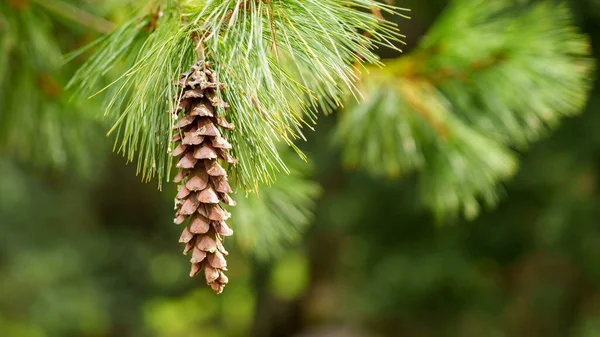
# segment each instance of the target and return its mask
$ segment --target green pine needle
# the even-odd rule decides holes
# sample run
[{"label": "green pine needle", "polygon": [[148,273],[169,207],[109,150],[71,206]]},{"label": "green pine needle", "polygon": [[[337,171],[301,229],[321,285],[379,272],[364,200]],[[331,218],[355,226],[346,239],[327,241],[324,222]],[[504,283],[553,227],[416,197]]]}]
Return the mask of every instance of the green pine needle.
[{"label": "green pine needle", "polygon": [[392,24],[379,19],[366,10],[373,7],[393,14],[396,8],[369,0],[302,0],[245,1],[240,0],[164,1],[155,3],[162,13],[153,32],[147,32],[152,15],[146,11],[119,28],[99,42],[95,54],[73,79],[71,83],[85,93],[92,93],[100,78],[122,60],[128,70],[107,89],[113,88],[107,112],[118,116],[113,130],[117,135],[116,149],[130,160],[138,160],[138,170],[146,180],[156,176],[160,182],[169,175],[171,160],[169,156],[169,137],[176,90],[173,82],[195,62],[195,47],[190,36],[193,32],[203,35],[204,51],[225,87],[222,94],[231,107],[231,111],[219,111],[236,125],[236,129],[227,135],[234,148],[232,153],[240,162],[232,169],[232,175],[239,186],[245,190],[256,190],[259,183],[271,183],[277,171],[288,171],[277,149],[276,142],[283,140],[300,152],[293,144],[294,139],[303,138],[302,129],[315,123],[317,108],[327,111],[340,105],[343,92],[348,89],[356,93],[357,66],[365,62],[379,64],[373,49],[380,45],[394,47],[401,37]]}]

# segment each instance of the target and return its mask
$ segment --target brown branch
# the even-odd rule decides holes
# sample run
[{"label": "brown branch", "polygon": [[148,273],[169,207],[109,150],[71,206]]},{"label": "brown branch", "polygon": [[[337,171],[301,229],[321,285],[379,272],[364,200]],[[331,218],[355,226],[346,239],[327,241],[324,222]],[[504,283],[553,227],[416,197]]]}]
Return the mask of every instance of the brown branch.
[{"label": "brown branch", "polygon": [[484,59],[474,61],[465,69],[441,68],[433,71],[427,68],[425,61],[433,57],[440,52],[436,47],[431,49],[418,51],[400,59],[396,69],[396,76],[413,83],[409,86],[402,86],[399,91],[409,106],[421,116],[436,132],[441,137],[445,139],[449,137],[450,133],[448,126],[443,123],[440,119],[436,117],[417,95],[417,90],[415,87],[423,85],[432,86],[437,86],[448,80],[457,79],[466,82],[470,81],[473,73],[486,70],[505,62],[507,58],[506,54],[502,52],[497,52]]},{"label": "brown branch", "polygon": [[276,34],[273,23],[273,18],[274,14],[273,10],[270,6],[271,4],[270,0],[265,1],[267,5],[267,9],[269,17],[269,22],[271,33],[273,37],[273,41],[272,45],[274,49],[277,58],[279,59],[279,52],[277,44],[277,39]]},{"label": "brown branch", "polygon": [[157,28],[158,22],[160,18],[162,15],[162,13],[160,5],[156,5],[158,6],[155,6],[151,13],[149,14],[150,20],[149,24],[144,27],[144,30],[149,33],[150,33],[154,32]]},{"label": "brown branch", "polygon": [[375,6],[371,6],[370,9],[373,15],[380,21],[384,21],[385,19],[382,14],[380,9],[379,8]]},{"label": "brown branch", "polygon": [[432,113],[428,107],[422,104],[422,100],[417,97],[416,90],[410,86],[402,86],[399,91],[404,98],[408,105],[416,111],[435,131],[441,138],[446,139],[449,137],[450,133],[448,126],[444,123]]},{"label": "brown branch", "polygon": [[40,86],[42,92],[47,96],[51,98],[57,99],[61,95],[62,91],[61,87],[55,79],[47,73],[42,73],[38,76],[37,81]]},{"label": "brown branch", "polygon": [[424,62],[437,54],[437,50],[431,49],[414,53],[402,58],[404,65],[397,75],[399,77],[411,80],[422,80],[427,81],[433,84],[438,85],[450,79],[458,79],[462,81],[468,82],[471,78],[473,72],[484,71],[488,69],[501,64],[507,60],[507,55],[503,52],[499,51],[490,55],[489,57],[471,62],[467,68],[469,71],[463,69],[441,68],[433,71],[427,68]]},{"label": "brown branch", "polygon": [[205,59],[204,46],[204,42],[203,42],[206,36],[207,35],[201,35],[199,32],[195,31],[191,33],[190,34],[192,39],[194,43],[198,59],[204,61]]},{"label": "brown branch", "polygon": [[29,0],[8,0],[8,6],[18,11],[24,10],[28,5],[29,4]]}]

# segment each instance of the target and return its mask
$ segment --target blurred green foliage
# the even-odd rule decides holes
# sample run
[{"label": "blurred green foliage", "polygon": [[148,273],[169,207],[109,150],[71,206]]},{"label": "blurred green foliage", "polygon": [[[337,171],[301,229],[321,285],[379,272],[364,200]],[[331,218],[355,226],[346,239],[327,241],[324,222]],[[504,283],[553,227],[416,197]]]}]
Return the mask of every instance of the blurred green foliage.
[{"label": "blurred green foliage", "polygon": [[416,171],[421,171],[421,199],[441,217],[462,215],[472,219],[479,214],[482,204],[489,207],[497,204],[496,185],[512,176],[516,170],[517,158],[513,149],[526,150],[528,145],[555,128],[564,117],[579,113],[586,102],[594,61],[590,56],[589,40],[573,26],[572,16],[567,6],[548,1],[539,1],[518,5],[512,0],[499,0],[492,2],[472,0],[456,0],[439,17],[415,49],[403,57],[387,60],[384,69],[372,69],[359,84],[366,98],[364,103],[353,104],[342,115],[337,132],[345,163],[352,167],[360,167],[373,173],[393,177]]},{"label": "blurred green foliage", "polygon": [[[61,68],[63,50],[72,48],[85,39],[85,30],[78,26],[57,21],[51,14],[38,7],[31,7],[23,1],[3,1],[0,5],[0,104],[2,110],[0,117],[0,151],[23,159],[30,163],[61,167],[85,164],[87,152],[93,149],[91,141],[94,131],[93,115],[99,110],[89,104],[62,99],[64,82],[68,79],[68,73]],[[89,125],[84,130],[80,125]]]},{"label": "blurred green foliage", "polygon": [[[36,80],[40,68],[27,58],[1,56],[0,66],[6,66],[11,77],[27,83],[32,105],[13,105],[16,86],[1,81],[0,122],[7,116],[26,120],[20,129],[11,124],[10,139],[1,134],[0,165],[0,336],[15,337],[84,336],[271,336],[592,337],[600,336],[600,137],[600,91],[595,87],[586,109],[520,155],[520,167],[513,179],[505,184],[505,193],[496,210],[487,212],[470,222],[457,219],[442,228],[418,199],[422,176],[405,175],[402,180],[381,178],[344,168],[337,148],[328,144],[339,122],[336,115],[320,119],[318,128],[301,147],[311,160],[312,172],[301,163],[292,163],[296,175],[282,176],[272,190],[258,195],[269,203],[250,200],[239,208],[253,214],[234,228],[240,244],[226,242],[230,255],[230,284],[222,295],[214,296],[201,281],[187,278],[187,263],[177,242],[179,229],[171,224],[173,185],[159,193],[153,184],[140,184],[135,168],[109,151],[111,140],[94,131],[95,113],[96,100],[85,102],[69,101],[62,90],[59,97],[47,98]],[[0,40],[6,41],[6,24],[27,15],[36,15],[21,31],[43,31],[45,54],[52,57],[51,51],[69,52],[95,32],[31,1],[21,1],[32,14],[6,9],[13,0],[0,3]],[[30,154],[52,153],[51,144],[36,130],[35,122],[58,106],[59,133],[71,128],[91,140],[76,144],[88,158],[88,175],[79,174],[71,150],[57,147],[67,155],[61,165],[46,165],[53,156],[39,156],[46,164],[32,166]],[[403,23],[410,41],[416,41],[447,4],[443,1],[404,1],[398,5],[413,8],[412,21]],[[572,0],[570,4],[581,29],[590,35],[595,56],[599,53],[600,21],[595,0]],[[120,1],[96,2],[59,1],[120,22],[129,11]],[[256,234],[276,226],[278,219],[297,225],[288,232],[281,232],[273,257],[263,258],[251,247],[273,245],[268,237]],[[61,87],[74,70],[69,66],[51,71]],[[22,38],[10,51],[27,50],[33,41]],[[259,217],[258,209],[276,208],[276,201],[284,201],[283,207]],[[287,235],[307,230],[301,241]],[[310,175],[320,186],[302,181]],[[396,56],[388,50],[381,51],[388,57]],[[306,212],[314,206],[314,217]],[[270,217],[280,211],[287,215]]]}]

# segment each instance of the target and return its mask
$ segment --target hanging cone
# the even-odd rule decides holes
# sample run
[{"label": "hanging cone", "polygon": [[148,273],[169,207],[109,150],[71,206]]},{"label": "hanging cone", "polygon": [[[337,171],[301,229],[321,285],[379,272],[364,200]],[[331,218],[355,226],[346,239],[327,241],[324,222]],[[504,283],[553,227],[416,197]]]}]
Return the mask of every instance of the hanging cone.
[{"label": "hanging cone", "polygon": [[236,160],[227,152],[233,146],[224,138],[223,131],[234,129],[234,125],[230,123],[221,116],[217,116],[218,108],[228,108],[227,104],[223,102],[217,92],[214,71],[210,70],[207,63],[199,62],[187,73],[183,74],[177,84],[181,89],[177,111],[183,114],[174,125],[174,135],[171,142],[177,143],[172,155],[178,157],[177,164],[178,172],[174,179],[179,186],[175,201],[176,209],[175,223],[180,224],[190,219],[179,240],[185,244],[184,255],[192,251],[190,276],[196,276],[204,268],[204,276],[208,285],[217,293],[221,293],[228,280],[224,272],[227,266],[225,256],[228,254],[223,245],[223,237],[234,234],[225,222],[231,215],[219,204],[236,205],[229,195],[232,191],[228,181],[226,171],[222,164],[237,164]]}]

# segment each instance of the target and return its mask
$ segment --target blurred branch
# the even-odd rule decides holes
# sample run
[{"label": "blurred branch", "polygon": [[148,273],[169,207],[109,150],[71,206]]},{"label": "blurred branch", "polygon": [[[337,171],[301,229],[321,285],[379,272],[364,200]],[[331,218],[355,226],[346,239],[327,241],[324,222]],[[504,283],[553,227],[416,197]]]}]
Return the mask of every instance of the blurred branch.
[{"label": "blurred branch", "polygon": [[[73,168],[79,173],[86,173],[94,159],[95,150],[102,146],[100,142],[95,141],[95,137],[99,135],[98,113],[94,105],[68,99],[62,90],[65,76],[74,69],[60,66],[62,58],[61,43],[77,36],[78,32],[57,24],[59,18],[46,10],[33,10],[31,2],[11,2],[0,2],[0,68],[0,152],[38,167],[60,169]],[[55,2],[43,3],[50,8]],[[11,6],[22,6],[20,10]],[[82,128],[84,124],[89,126]]]},{"label": "blurred branch", "polygon": [[568,7],[544,0],[520,7],[510,0],[487,2],[473,0],[456,0],[449,5],[415,50],[405,56],[385,61],[386,69],[373,68],[361,80],[360,88],[366,101],[363,105],[352,104],[340,120],[336,136],[343,147],[343,158],[347,166],[362,167],[375,174],[383,174],[394,177],[401,173],[417,169],[421,171],[421,199],[440,215],[462,213],[471,219],[479,212],[479,201],[491,206],[497,202],[495,186],[513,174],[517,165],[513,148],[524,149],[559,124],[562,118],[578,113],[585,104],[590,86],[589,73],[594,67],[587,38],[575,30]]},{"label": "blurred branch", "polygon": [[389,70],[397,76],[409,80],[413,80],[426,81],[436,85],[439,85],[446,81],[453,79],[458,79],[462,81],[468,81],[474,73],[486,70],[495,67],[500,66],[505,62],[509,61],[509,56],[505,53],[498,51],[479,59],[471,61],[465,68],[458,69],[448,66],[433,70],[428,68],[427,61],[440,52],[432,49],[416,51],[395,60],[389,60],[388,63]]},{"label": "blurred branch", "polygon": [[[446,139],[449,135],[450,131],[448,127],[441,119],[436,117],[434,113],[426,106],[418,96],[418,91],[417,87],[420,85],[415,85],[413,86],[403,86],[399,89],[399,93],[403,96],[407,104],[415,111],[420,114],[423,118],[437,133],[440,137]],[[426,86],[430,85],[426,82],[420,84]]]},{"label": "blurred branch", "polygon": [[103,34],[107,34],[113,31],[115,27],[115,24],[103,18],[94,15],[68,3],[58,0],[30,0],[41,6],[48,10],[90,29]]}]

